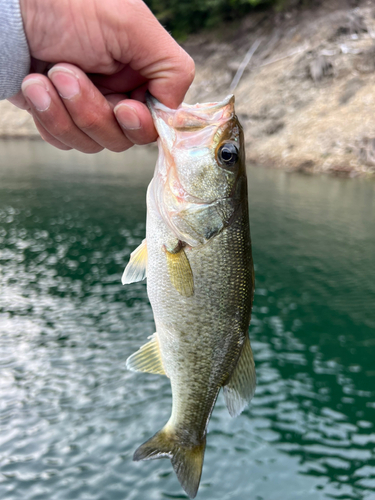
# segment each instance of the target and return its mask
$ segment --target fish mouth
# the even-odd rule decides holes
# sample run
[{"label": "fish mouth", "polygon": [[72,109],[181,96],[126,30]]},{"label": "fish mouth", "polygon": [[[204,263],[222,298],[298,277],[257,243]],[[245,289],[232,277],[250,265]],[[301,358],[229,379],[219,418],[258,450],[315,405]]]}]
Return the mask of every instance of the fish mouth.
[{"label": "fish mouth", "polygon": [[[233,94],[229,94],[221,101],[214,102],[210,103],[199,103],[192,105],[182,103],[178,109],[189,109],[193,110],[202,109],[209,111],[214,111],[222,108],[230,104],[234,104],[235,98]],[[169,108],[156,99],[151,93],[147,91],[146,94],[146,103],[154,119],[156,118],[155,113],[156,109],[157,110],[174,113],[176,109]]]},{"label": "fish mouth", "polygon": [[228,95],[221,101],[209,103],[199,103],[192,105],[183,103],[176,109],[169,108],[163,104],[148,92],[146,93],[146,103],[150,111],[156,128],[162,140],[166,132],[165,125],[163,126],[162,121],[169,127],[179,131],[187,131],[198,130],[214,124],[226,121],[234,115],[234,103],[235,99],[233,94]]}]

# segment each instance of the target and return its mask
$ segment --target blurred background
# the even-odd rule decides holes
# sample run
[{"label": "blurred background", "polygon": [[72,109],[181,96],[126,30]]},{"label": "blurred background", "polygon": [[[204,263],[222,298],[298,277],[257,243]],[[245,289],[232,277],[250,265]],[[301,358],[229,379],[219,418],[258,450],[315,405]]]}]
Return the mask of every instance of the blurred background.
[{"label": "blurred background", "polygon": [[[350,176],[375,172],[375,123],[373,116],[375,101],[375,6],[372,0],[147,0],[148,4],[160,20],[194,58],[196,65],[196,79],[186,99],[190,103],[221,99],[235,89],[238,113],[245,128],[248,158],[255,164],[311,173],[326,172]],[[28,114],[18,110],[7,102],[0,102],[0,137],[36,137],[38,134]]]},{"label": "blurred background", "polygon": [[[256,291],[250,332],[259,383],[251,406],[237,419],[230,418],[221,395],[211,419],[199,498],[220,500],[375,499],[375,176],[373,100],[375,71],[374,8],[371,2],[304,2],[253,5],[247,2],[159,2],[150,2],[151,7],[197,61],[197,77],[187,97],[190,102],[218,99],[234,88],[238,113],[245,128],[248,158],[249,204],[256,276]],[[152,176],[157,154],[155,147],[134,148],[122,154],[103,152],[94,156],[58,151],[38,140],[28,115],[0,102],[0,290],[0,498],[6,500],[130,500],[186,498],[168,460],[132,463],[132,452],[167,421],[171,407],[170,383],[165,377],[127,372],[124,362],[155,330],[144,282],[122,287],[120,279],[130,254],[145,236],[146,188]]]}]

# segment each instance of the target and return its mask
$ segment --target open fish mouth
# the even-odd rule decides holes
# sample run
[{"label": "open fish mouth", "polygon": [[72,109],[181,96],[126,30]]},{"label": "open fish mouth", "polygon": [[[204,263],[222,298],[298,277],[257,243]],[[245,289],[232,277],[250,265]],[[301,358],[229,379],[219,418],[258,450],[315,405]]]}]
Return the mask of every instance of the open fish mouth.
[{"label": "open fish mouth", "polygon": [[[233,94],[228,94],[222,101],[218,101],[210,103],[199,103],[192,105],[185,103],[181,103],[180,109],[189,109],[192,111],[199,109],[211,110],[214,111],[218,109],[221,109],[231,103],[234,103],[234,99],[235,99]],[[152,113],[154,109],[158,109],[164,111],[176,111],[164,105],[148,92],[147,91],[146,99],[147,105]]]},{"label": "open fish mouth", "polygon": [[154,97],[148,93],[146,100],[149,109],[160,137],[163,139],[164,128],[161,122],[162,120],[170,127],[176,130],[183,131],[190,131],[194,129],[198,130],[219,122],[228,120],[233,116],[234,100],[234,95],[228,95],[221,101],[210,103],[199,103],[195,105],[191,105],[183,103],[176,110],[169,108],[161,103]]}]

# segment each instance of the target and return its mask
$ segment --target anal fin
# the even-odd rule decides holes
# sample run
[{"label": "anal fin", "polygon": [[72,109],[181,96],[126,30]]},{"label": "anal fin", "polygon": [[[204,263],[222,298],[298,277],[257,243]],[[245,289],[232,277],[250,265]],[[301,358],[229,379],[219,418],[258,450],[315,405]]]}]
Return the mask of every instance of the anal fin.
[{"label": "anal fin", "polygon": [[144,345],[137,351],[130,356],[126,361],[126,365],[129,370],[141,372],[146,372],[155,374],[166,375],[160,354],[160,350],[157,337],[157,333],[154,333],[150,338],[152,339]]},{"label": "anal fin", "polygon": [[232,417],[238,416],[249,403],[255,393],[256,381],[256,377],[254,360],[249,338],[247,334],[246,336],[239,359],[227,384],[223,388],[224,395],[227,407],[229,412]]},{"label": "anal fin", "polygon": [[141,281],[146,278],[147,260],[147,244],[145,238],[140,245],[131,253],[130,259],[124,271],[122,278],[122,285],[129,284],[135,282]]}]

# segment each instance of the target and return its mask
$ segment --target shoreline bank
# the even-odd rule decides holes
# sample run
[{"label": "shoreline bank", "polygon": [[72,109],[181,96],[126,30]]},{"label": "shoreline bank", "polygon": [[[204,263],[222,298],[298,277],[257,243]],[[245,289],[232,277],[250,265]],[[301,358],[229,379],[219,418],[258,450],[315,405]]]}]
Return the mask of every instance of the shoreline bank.
[{"label": "shoreline bank", "polygon": [[[347,7],[346,2],[331,0],[314,9],[297,9],[280,14],[269,12],[256,12],[239,21],[215,30],[190,36],[183,45],[196,61],[196,78],[185,100],[190,103],[218,100],[230,93],[230,86],[235,76],[243,72],[235,91],[237,113],[244,128],[248,161],[257,165],[309,173],[329,173],[346,176],[375,175],[375,8],[370,1],[358,1],[356,8]],[[30,115],[3,100],[0,104],[0,139],[37,139],[39,135]],[[255,50],[246,67],[249,51],[255,45]]]}]

